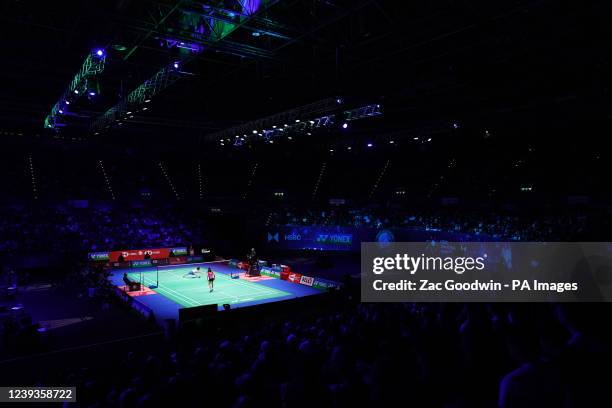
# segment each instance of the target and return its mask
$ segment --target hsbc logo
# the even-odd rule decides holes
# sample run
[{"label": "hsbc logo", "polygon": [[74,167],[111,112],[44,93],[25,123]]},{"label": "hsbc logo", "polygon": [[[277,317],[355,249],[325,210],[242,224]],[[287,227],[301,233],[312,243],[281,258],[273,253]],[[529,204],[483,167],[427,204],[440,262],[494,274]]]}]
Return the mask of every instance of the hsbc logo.
[{"label": "hsbc logo", "polygon": [[275,234],[268,233],[267,235],[268,239],[268,242],[279,242],[279,233],[275,233]]},{"label": "hsbc logo", "polygon": [[294,232],[293,233],[286,235],[285,236],[285,240],[288,241],[301,241],[301,235],[298,234]]}]

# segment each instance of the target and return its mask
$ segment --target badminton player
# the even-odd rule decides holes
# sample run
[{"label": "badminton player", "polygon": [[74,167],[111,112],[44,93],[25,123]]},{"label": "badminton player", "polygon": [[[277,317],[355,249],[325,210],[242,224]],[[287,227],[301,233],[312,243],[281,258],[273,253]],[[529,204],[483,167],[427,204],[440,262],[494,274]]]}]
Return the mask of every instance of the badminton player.
[{"label": "badminton player", "polygon": [[200,267],[196,267],[196,268],[191,270],[191,271],[184,275],[184,277],[189,278],[201,278],[200,269]]},{"label": "badminton player", "polygon": [[214,289],[214,286],[215,274],[209,266],[207,273],[208,283],[211,293]]}]

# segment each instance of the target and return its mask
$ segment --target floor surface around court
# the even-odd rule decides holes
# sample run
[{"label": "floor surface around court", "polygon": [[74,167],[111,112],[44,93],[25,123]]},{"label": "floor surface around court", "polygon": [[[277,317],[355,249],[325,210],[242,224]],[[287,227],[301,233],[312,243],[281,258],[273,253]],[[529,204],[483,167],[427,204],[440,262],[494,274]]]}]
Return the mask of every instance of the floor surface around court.
[{"label": "floor surface around court", "polygon": [[[274,278],[262,277],[262,280],[254,281],[243,279],[232,279],[230,275],[245,272],[239,269],[228,266],[226,262],[210,263],[160,267],[158,287],[156,268],[128,269],[114,271],[109,278],[115,286],[123,286],[123,273],[127,273],[130,280],[138,282],[142,276],[147,289],[141,293],[131,293],[135,301],[140,303],[153,311],[157,319],[178,318],[178,308],[217,304],[220,311],[224,304],[230,304],[232,308],[242,307],[322,293],[318,289]],[[213,292],[209,290],[206,272],[210,265],[216,274]],[[185,276],[197,266],[201,266],[201,278],[194,278]]]}]

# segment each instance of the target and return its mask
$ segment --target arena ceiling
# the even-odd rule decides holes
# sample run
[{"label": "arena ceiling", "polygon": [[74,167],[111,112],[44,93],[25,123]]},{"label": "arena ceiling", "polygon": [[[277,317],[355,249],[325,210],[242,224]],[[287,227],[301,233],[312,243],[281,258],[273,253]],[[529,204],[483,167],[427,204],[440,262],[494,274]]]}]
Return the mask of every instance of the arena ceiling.
[{"label": "arena ceiling", "polygon": [[[214,1],[164,0],[157,1],[107,0],[51,2],[4,1],[0,7],[2,62],[0,66],[0,119],[2,127],[35,131],[42,130],[44,120],[92,50],[105,49],[106,69],[90,84],[97,91],[95,97],[80,98],[63,120],[66,126],[54,131],[87,133],[92,123],[164,66],[180,61],[181,78],[158,92],[147,111],[136,114],[125,125],[133,130],[159,129],[164,132],[204,134],[331,96],[383,100],[390,132],[406,126],[425,126],[457,120],[502,120],[510,113],[522,113],[529,117],[564,116],[567,112],[586,117],[609,117],[609,95],[610,49],[609,6],[603,1],[579,5],[547,0],[490,1],[470,0],[412,1],[380,0],[223,0]],[[205,20],[214,24],[216,39],[198,28]]]}]

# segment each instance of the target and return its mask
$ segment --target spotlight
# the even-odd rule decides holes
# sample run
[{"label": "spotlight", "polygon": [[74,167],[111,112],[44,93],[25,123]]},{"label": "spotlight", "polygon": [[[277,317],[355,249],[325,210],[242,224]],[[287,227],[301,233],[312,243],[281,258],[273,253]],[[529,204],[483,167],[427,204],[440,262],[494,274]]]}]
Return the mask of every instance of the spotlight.
[{"label": "spotlight", "polygon": [[96,94],[96,92],[92,91],[90,91],[89,94],[91,96],[95,96]]},{"label": "spotlight", "polygon": [[347,124],[346,122],[342,124],[342,128],[345,129],[349,128],[348,127],[348,122]]},{"label": "spotlight", "polygon": [[79,94],[79,92],[76,88],[74,91],[75,94]]},{"label": "spotlight", "polygon": [[352,150],[352,148],[353,147],[349,146],[348,145],[347,150]]},{"label": "spotlight", "polygon": [[147,103],[151,102],[151,99],[147,99],[143,102]]},{"label": "spotlight", "polygon": [[66,100],[65,103],[66,105],[70,105],[70,101]]},{"label": "spotlight", "polygon": [[175,69],[178,69],[179,68],[179,64],[178,62],[174,62],[173,65]]},{"label": "spotlight", "polygon": [[65,112],[61,109],[60,109],[57,111],[61,114],[62,114]]},{"label": "spotlight", "polygon": [[369,148],[373,147],[373,144],[372,143],[368,143],[367,146]]},{"label": "spotlight", "polygon": [[296,119],[295,122],[298,123],[301,121],[298,119]]},{"label": "spotlight", "polygon": [[145,111],[149,108],[147,107],[145,107],[141,110]]},{"label": "spotlight", "polygon": [[341,104],[342,103],[342,99],[341,98],[337,98],[336,100],[337,104]]},{"label": "spotlight", "polygon": [[395,143],[394,140],[392,140],[388,143],[393,144]]},{"label": "spotlight", "polygon": [[328,151],[333,152],[334,152],[334,149],[331,149]]},{"label": "spotlight", "polygon": [[104,55],[104,51],[103,49],[100,49],[96,50],[96,55],[100,57],[102,57]]},{"label": "spotlight", "polygon": [[428,138],[427,141],[430,142],[432,141],[432,138]]},{"label": "spotlight", "polygon": [[272,127],[273,129],[277,129],[275,128],[278,126],[274,125]]},{"label": "spotlight", "polygon": [[129,111],[125,113],[127,114],[128,115],[129,115],[133,112]]},{"label": "spotlight", "polygon": [[454,129],[458,129],[459,128],[459,124],[456,122],[455,121],[452,125],[452,126]]},{"label": "spotlight", "polygon": [[290,136],[288,136],[288,140],[292,140],[292,137]]}]

